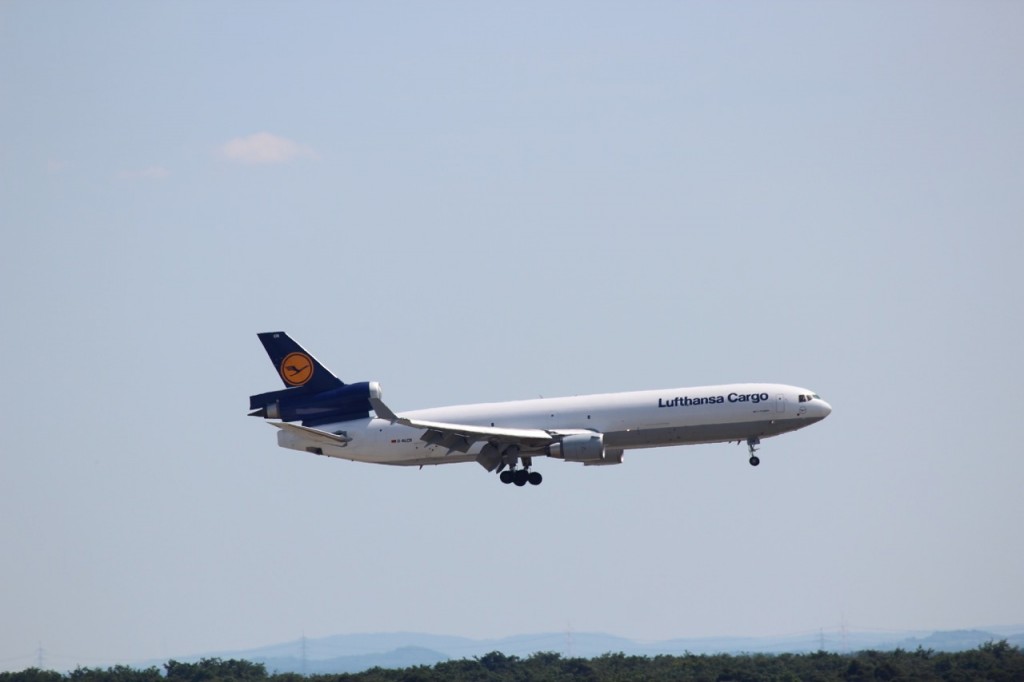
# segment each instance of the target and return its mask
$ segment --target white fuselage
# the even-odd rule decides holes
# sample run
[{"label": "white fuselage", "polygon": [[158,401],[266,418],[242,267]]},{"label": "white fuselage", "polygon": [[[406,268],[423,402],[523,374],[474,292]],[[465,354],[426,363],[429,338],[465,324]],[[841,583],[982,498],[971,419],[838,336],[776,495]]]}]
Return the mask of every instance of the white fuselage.
[{"label": "white fuselage", "polygon": [[[468,425],[545,430],[551,432],[586,430],[603,434],[605,447],[612,451],[689,444],[723,442],[765,438],[796,430],[826,418],[832,407],[808,390],[781,384],[749,383],[487,403],[435,408],[403,412],[401,416],[415,420]],[[406,426],[379,418],[367,418],[320,426],[319,430],[343,435],[351,440],[343,445],[312,444],[294,432],[281,430],[278,435],[279,446],[357,461],[398,465],[421,465],[473,461],[486,443],[478,442],[466,453],[421,441],[425,429]],[[522,450],[524,456],[543,456],[546,452]]]}]

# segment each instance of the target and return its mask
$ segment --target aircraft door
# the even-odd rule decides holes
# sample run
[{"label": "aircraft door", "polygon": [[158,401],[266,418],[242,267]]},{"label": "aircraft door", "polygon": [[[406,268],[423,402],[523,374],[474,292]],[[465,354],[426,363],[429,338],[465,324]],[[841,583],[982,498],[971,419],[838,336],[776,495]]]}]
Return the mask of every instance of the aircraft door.
[{"label": "aircraft door", "polygon": [[786,400],[784,394],[778,394],[776,397],[776,412],[782,414],[780,413],[785,413],[786,407]]}]

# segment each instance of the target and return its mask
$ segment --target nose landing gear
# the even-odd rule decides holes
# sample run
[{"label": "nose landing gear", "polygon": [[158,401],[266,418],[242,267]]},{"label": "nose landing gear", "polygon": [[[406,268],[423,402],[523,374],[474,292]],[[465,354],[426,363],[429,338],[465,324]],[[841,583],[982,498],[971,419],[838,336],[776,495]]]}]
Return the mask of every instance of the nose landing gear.
[{"label": "nose landing gear", "polygon": [[747,443],[750,454],[749,465],[757,467],[761,460],[756,456],[757,448],[756,446],[760,444],[759,438],[747,438]]}]

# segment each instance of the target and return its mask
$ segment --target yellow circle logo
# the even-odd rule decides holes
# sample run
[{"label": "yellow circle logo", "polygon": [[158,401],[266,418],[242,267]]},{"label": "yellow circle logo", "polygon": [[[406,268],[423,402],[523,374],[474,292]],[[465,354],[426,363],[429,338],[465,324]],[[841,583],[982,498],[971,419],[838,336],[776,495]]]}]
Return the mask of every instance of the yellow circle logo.
[{"label": "yellow circle logo", "polygon": [[280,368],[280,375],[286,383],[292,386],[300,386],[308,382],[313,374],[313,364],[311,358],[303,353],[294,352],[286,356],[282,362]]}]

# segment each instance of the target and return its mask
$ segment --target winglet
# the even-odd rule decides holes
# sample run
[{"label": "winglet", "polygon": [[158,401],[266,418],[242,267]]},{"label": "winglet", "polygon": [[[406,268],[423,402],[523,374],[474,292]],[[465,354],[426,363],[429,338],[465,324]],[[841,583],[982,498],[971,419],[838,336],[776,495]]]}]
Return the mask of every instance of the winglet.
[{"label": "winglet", "polygon": [[371,396],[369,399],[370,404],[378,417],[387,420],[392,423],[399,421],[399,417],[389,408],[385,405],[381,399],[377,397]]}]

